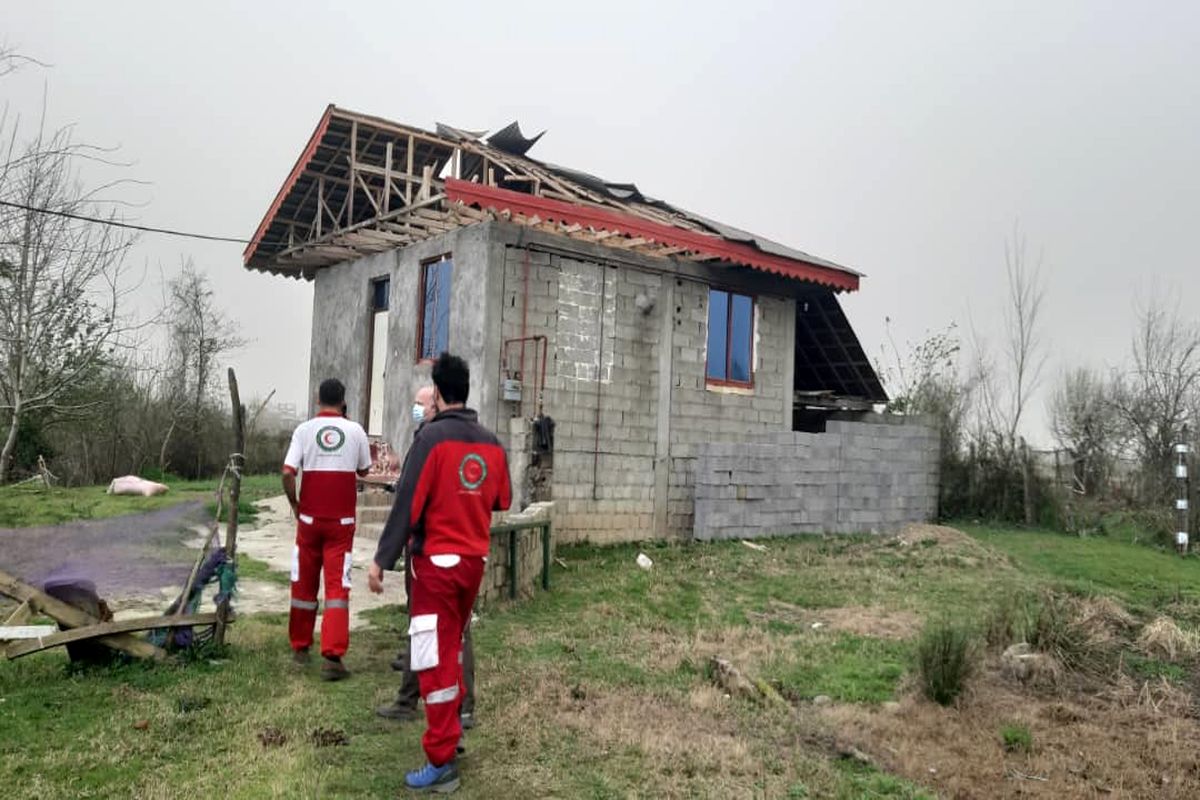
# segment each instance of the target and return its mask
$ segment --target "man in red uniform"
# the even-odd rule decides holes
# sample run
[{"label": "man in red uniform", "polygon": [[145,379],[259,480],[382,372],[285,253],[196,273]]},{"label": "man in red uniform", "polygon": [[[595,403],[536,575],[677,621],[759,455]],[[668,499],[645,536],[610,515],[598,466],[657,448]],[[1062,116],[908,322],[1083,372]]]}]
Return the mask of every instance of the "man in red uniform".
[{"label": "man in red uniform", "polygon": [[369,587],[376,593],[382,592],[383,569],[392,569],[407,543],[411,556],[410,637],[410,668],[418,674],[428,726],[422,742],[429,763],[406,774],[406,785],[413,790],[452,792],[460,785],[455,757],[462,732],[459,714],[463,695],[462,639],[482,578],[489,545],[492,512],[510,507],[511,489],[506,454],[494,435],[479,424],[476,412],[466,409],[469,390],[469,369],[463,359],[443,353],[432,367],[437,415],[423,426],[409,451],[396,490],[396,499],[369,570]]},{"label": "man in red uniform", "polygon": [[[360,425],[343,417],[345,388],[338,379],[327,379],[319,386],[319,414],[295,429],[283,466],[283,487],[298,522],[291,571],[291,599],[289,633],[295,664],[308,664],[318,606],[317,592],[324,571],[325,605],[321,628],[322,680],[336,681],[350,676],[342,660],[349,643],[349,590],[351,586],[351,557],[356,518],[357,476],[367,475],[371,462],[368,438]],[[296,473],[303,473],[300,497],[296,494]]]}]

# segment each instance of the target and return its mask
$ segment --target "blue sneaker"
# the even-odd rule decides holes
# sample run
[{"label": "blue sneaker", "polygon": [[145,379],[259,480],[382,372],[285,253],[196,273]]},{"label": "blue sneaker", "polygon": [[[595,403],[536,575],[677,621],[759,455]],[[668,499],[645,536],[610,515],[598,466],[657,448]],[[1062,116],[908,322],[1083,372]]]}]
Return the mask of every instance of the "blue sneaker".
[{"label": "blue sneaker", "polygon": [[456,762],[452,760],[441,767],[437,767],[429,763],[417,770],[411,771],[406,774],[405,781],[407,788],[416,791],[448,794],[457,790],[460,784],[460,780]]}]

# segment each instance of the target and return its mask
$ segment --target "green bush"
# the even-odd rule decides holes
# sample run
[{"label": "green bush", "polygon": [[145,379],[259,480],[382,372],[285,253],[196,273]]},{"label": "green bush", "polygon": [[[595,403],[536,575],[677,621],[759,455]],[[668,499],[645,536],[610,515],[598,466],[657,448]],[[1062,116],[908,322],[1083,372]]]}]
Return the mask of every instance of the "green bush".
[{"label": "green bush", "polygon": [[1001,737],[1005,750],[1009,752],[1031,752],[1033,743],[1032,734],[1027,726],[1019,724],[1010,724],[1003,727],[1001,731]]},{"label": "green bush", "polygon": [[964,625],[946,621],[936,621],[927,625],[917,645],[918,675],[925,696],[943,706],[951,705],[962,693],[976,666],[977,651],[974,632]]}]

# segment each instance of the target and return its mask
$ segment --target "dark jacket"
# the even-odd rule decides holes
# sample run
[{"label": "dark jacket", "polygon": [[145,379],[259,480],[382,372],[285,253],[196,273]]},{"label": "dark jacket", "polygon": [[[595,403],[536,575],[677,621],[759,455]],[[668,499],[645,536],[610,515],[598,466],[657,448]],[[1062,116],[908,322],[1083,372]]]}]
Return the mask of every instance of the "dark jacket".
[{"label": "dark jacket", "polygon": [[421,427],[405,459],[392,508],[380,539],[374,560],[381,568],[392,569],[407,545],[412,556],[451,554],[467,556],[484,556],[488,554],[492,511],[507,509],[511,503],[511,487],[506,454],[495,436],[479,424],[476,412],[463,408],[440,413]]}]

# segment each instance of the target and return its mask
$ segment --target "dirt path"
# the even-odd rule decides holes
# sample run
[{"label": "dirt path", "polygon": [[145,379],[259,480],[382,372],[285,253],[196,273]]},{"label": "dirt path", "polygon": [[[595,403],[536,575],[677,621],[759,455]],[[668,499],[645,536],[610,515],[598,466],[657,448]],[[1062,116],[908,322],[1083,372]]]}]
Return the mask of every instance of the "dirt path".
[{"label": "dirt path", "polygon": [[186,502],[165,509],[98,520],[85,520],[57,525],[0,530],[0,567],[31,584],[40,585],[52,580],[88,580],[95,583],[98,592],[121,617],[125,607],[152,604],[155,611],[163,610],[180,590],[189,573],[194,557],[182,544],[204,520],[206,513],[202,502]]}]

